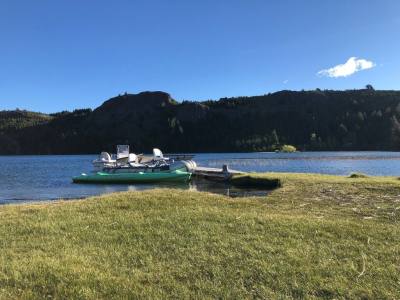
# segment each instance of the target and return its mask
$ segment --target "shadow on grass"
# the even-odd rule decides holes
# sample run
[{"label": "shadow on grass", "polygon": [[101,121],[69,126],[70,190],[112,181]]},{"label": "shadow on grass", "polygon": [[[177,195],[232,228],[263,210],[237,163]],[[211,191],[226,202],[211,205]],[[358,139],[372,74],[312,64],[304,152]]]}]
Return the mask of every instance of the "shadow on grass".
[{"label": "shadow on grass", "polygon": [[234,186],[244,188],[248,188],[269,189],[273,189],[278,188],[282,186],[281,180],[278,178],[259,177],[248,174],[243,174],[245,175],[236,175],[231,178],[230,183]]}]

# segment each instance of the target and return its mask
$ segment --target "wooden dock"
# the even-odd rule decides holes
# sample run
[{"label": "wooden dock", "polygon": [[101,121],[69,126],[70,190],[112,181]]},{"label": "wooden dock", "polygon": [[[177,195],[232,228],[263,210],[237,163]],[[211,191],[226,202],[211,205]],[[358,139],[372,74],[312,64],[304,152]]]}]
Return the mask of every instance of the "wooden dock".
[{"label": "wooden dock", "polygon": [[243,172],[229,169],[227,165],[223,165],[221,169],[217,168],[213,168],[197,166],[194,170],[193,172],[193,176],[198,177],[199,177],[211,180],[218,180],[218,181],[230,179],[233,175],[238,174],[243,174]]}]

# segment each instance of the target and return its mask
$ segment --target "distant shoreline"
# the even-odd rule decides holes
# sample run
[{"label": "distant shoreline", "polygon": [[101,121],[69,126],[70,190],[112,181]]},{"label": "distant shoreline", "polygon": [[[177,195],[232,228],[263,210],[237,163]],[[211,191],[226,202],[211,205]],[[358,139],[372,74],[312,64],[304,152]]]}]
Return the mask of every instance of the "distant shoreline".
[{"label": "distant shoreline", "polygon": [[[297,151],[294,153],[327,153],[331,152],[340,153],[354,152],[369,153],[373,152],[394,153],[399,153],[400,150],[311,150],[307,151]],[[253,152],[244,151],[240,152],[181,152],[165,153],[165,156],[168,156],[170,154],[188,154],[192,155],[201,154],[229,154],[259,153],[274,154],[272,153],[287,154],[291,154],[293,153],[286,152],[264,151],[257,151]],[[35,156],[98,156],[100,152],[98,153],[94,153],[90,154],[86,153],[76,154],[0,154],[0,157],[9,157],[16,156],[14,157]],[[143,154],[151,154],[150,152]]]}]

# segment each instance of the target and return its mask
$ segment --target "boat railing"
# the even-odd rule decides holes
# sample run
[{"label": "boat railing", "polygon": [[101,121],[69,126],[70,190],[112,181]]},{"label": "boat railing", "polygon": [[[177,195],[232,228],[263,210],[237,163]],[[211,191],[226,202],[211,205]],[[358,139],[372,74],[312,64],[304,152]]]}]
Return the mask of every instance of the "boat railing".
[{"label": "boat railing", "polygon": [[193,159],[195,155],[191,154],[165,154],[165,157],[167,157],[171,159],[178,160],[189,160]]}]

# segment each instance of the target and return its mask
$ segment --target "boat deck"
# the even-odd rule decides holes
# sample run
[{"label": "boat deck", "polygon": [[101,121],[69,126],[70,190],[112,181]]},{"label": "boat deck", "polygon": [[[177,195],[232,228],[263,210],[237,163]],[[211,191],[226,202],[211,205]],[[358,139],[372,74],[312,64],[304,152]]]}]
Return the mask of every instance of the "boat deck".
[{"label": "boat deck", "polygon": [[214,168],[197,166],[194,170],[193,172],[193,176],[200,177],[212,180],[226,180],[232,177],[233,175],[238,174],[243,174],[244,172],[229,169],[225,164],[221,169],[219,168]]}]

